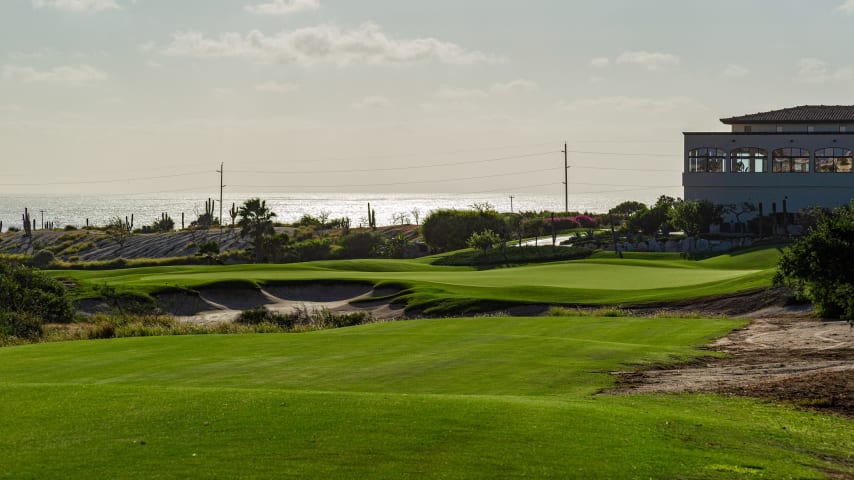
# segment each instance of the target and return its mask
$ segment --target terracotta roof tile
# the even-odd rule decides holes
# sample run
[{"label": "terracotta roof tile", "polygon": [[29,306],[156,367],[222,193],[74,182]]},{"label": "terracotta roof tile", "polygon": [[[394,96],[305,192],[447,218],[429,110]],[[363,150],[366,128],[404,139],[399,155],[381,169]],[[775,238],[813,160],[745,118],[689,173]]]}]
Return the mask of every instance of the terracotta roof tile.
[{"label": "terracotta roof tile", "polygon": [[837,105],[833,106],[817,105],[800,106],[721,119],[724,124],[761,123],[854,123],[854,105]]}]

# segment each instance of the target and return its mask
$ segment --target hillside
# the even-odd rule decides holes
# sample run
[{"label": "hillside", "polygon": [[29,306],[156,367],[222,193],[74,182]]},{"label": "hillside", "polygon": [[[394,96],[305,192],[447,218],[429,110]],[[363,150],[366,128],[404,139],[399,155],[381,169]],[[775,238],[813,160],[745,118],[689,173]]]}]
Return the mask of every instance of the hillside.
[{"label": "hillside", "polygon": [[[13,254],[33,253],[45,249],[53,251],[57,258],[67,261],[88,261],[109,260],[121,257],[126,259],[179,257],[196,255],[199,245],[212,241],[218,243],[221,251],[234,250],[243,250],[249,247],[249,242],[239,236],[239,229],[225,227],[222,232],[218,229],[202,230],[186,230],[164,233],[136,233],[128,237],[123,247],[102,230],[75,230],[71,231],[49,230],[35,230],[31,241],[21,232],[5,232],[0,235],[0,253]],[[390,238],[402,233],[409,241],[418,238],[418,227],[413,225],[378,227],[377,232]],[[294,229],[290,227],[276,227],[277,231],[293,235]],[[340,235],[337,231],[328,235]],[[361,229],[353,229],[354,233]]]}]

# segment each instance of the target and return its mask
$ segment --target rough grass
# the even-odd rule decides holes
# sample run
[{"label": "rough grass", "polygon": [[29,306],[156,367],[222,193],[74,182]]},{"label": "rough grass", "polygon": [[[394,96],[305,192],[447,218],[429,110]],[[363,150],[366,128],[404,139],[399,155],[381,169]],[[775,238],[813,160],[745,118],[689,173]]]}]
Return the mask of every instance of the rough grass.
[{"label": "rough grass", "polygon": [[852,473],[850,455],[854,448],[854,428],[850,421],[748,400],[702,395],[592,396],[614,382],[606,372],[639,363],[667,363],[709,353],[693,347],[744,323],[737,320],[574,317],[429,320],[380,324],[295,335],[226,335],[124,339],[35,345],[0,349],[0,447],[5,453],[0,478],[644,478],[728,478],[746,474],[769,478],[819,478],[829,471]]}]

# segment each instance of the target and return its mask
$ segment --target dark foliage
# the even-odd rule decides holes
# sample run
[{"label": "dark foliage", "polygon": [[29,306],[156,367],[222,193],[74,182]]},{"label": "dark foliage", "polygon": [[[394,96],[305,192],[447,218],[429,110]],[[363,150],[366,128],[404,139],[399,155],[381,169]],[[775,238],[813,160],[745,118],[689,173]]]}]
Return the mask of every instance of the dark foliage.
[{"label": "dark foliage", "polygon": [[789,286],[810,300],[814,305],[818,314],[825,317],[840,318],[848,320],[854,327],[854,205],[836,210],[820,218],[817,223],[804,238],[785,250],[779,262],[775,283]]},{"label": "dark foliage", "polygon": [[496,212],[490,210],[476,211],[446,210],[440,210],[431,213],[424,221],[421,228],[425,242],[432,247],[444,250],[456,250],[466,248],[466,243],[473,233],[491,230],[503,238],[507,238],[507,226],[503,217]]}]

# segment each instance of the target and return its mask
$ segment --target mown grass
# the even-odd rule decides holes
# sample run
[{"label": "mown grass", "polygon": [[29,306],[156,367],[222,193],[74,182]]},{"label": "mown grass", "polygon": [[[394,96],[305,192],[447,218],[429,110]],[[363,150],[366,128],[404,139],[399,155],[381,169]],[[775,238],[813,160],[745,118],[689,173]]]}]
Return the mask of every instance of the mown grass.
[{"label": "mown grass", "polygon": [[854,427],[850,421],[754,401],[703,395],[593,396],[595,392],[614,383],[607,372],[638,363],[664,363],[709,354],[694,347],[745,323],[737,320],[574,317],[480,318],[410,321],[300,334],[144,338],[34,345],[0,349],[0,447],[5,453],[0,478],[731,478],[745,473],[762,478],[820,478],[825,471],[852,472],[850,455],[854,448]]},{"label": "mown grass", "polygon": [[460,312],[468,308],[488,306],[498,302],[519,303],[600,305],[605,304],[637,304],[718,295],[771,286],[778,251],[773,248],[691,262],[668,253],[657,257],[629,255],[622,259],[611,256],[595,255],[589,259],[483,270],[467,267],[436,266],[424,260],[346,260],[277,265],[192,266],[151,267],[102,271],[61,271],[52,274],[72,279],[82,285],[78,295],[91,294],[93,285],[107,284],[119,290],[149,293],[171,289],[197,289],[239,281],[257,286],[269,283],[339,281],[395,284],[408,291],[399,299],[411,308],[436,313]]}]

